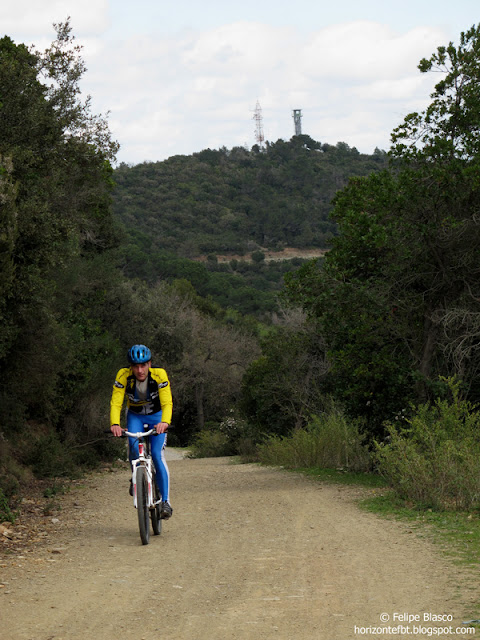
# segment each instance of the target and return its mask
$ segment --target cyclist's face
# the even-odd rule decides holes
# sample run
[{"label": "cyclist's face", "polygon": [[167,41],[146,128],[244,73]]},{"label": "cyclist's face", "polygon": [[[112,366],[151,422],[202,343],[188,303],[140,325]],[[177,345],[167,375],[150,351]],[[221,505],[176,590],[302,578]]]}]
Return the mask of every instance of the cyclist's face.
[{"label": "cyclist's face", "polygon": [[143,382],[147,378],[149,369],[150,368],[151,360],[150,362],[139,364],[132,364],[131,367],[133,373],[137,380]]}]

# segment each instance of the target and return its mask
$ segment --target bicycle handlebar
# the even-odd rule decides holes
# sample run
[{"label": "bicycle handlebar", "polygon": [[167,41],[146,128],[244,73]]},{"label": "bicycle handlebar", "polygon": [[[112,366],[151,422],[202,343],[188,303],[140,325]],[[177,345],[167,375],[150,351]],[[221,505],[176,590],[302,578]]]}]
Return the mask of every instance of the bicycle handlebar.
[{"label": "bicycle handlebar", "polygon": [[[135,433],[129,432],[125,429],[122,429],[122,437],[128,436],[133,437],[139,439],[146,436],[154,435],[157,433],[155,428],[153,428],[148,431]],[[110,429],[109,430],[105,430],[104,433],[107,434],[111,435],[112,433]],[[169,425],[169,428],[172,428],[172,425]]]},{"label": "bicycle handlebar", "polygon": [[139,439],[143,437],[146,437],[157,433],[155,429],[150,429],[149,431],[133,433],[129,432],[126,430],[124,430],[122,435],[125,436],[133,437]]}]

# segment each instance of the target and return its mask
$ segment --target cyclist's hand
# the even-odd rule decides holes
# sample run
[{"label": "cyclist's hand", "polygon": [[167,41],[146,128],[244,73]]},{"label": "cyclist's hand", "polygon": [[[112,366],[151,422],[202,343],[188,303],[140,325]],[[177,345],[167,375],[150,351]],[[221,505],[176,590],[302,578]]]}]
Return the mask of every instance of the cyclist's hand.
[{"label": "cyclist's hand", "polygon": [[161,434],[166,432],[168,428],[168,423],[162,422],[161,422],[153,426],[157,430],[157,434]]},{"label": "cyclist's hand", "polygon": [[118,425],[112,425],[110,428],[111,431],[114,436],[118,437],[122,436],[122,430],[120,426]]}]

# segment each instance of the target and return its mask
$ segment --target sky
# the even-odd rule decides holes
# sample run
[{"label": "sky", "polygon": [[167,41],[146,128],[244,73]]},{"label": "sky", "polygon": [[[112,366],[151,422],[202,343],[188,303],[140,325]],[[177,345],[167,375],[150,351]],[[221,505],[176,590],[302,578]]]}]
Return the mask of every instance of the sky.
[{"label": "sky", "polygon": [[93,113],[107,114],[112,137],[121,144],[116,160],[130,164],[162,160],[175,155],[188,155],[206,148],[252,147],[256,142],[255,106],[260,105],[265,139],[272,142],[294,136],[293,109],[302,109],[302,132],[323,143],[333,144],[342,141],[364,153],[390,148],[390,134],[409,112],[425,109],[438,75],[419,73],[417,63],[451,41],[458,44],[459,34],[480,21],[479,0],[309,0],[61,0],[20,0],[0,3],[0,34],[43,51],[55,38],[54,24],[70,19],[72,31],[82,48],[87,71],[81,83],[82,93],[91,96]]}]

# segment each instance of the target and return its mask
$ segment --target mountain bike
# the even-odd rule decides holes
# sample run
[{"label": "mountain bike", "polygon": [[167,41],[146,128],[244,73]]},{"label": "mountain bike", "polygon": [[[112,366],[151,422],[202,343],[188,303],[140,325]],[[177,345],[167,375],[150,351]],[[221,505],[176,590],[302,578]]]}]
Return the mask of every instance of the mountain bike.
[{"label": "mountain bike", "polygon": [[149,518],[150,516],[154,535],[160,535],[162,527],[161,514],[161,499],[155,476],[155,469],[151,455],[150,448],[150,436],[157,433],[155,429],[150,429],[149,431],[136,433],[124,431],[123,435],[139,439],[139,457],[132,461],[132,479],[134,506],[137,510],[139,528],[141,540],[143,545],[148,544],[150,535]]}]

